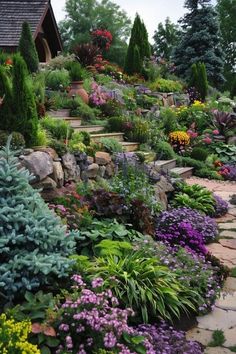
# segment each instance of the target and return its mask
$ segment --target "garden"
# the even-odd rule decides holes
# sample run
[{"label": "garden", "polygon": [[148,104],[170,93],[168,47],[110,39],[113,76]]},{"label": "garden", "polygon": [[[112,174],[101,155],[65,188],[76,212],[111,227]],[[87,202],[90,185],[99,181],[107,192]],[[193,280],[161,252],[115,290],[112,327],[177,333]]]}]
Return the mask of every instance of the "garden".
[{"label": "garden", "polygon": [[[23,24],[19,52],[15,54],[0,52],[0,337],[0,353],[7,354],[109,354],[121,353],[156,354],[202,354],[208,348],[220,347],[225,342],[221,331],[215,331],[207,344],[186,337],[185,332],[196,326],[196,318],[210,314],[221,295],[227,276],[236,277],[236,264],[231,267],[217,258],[209,250],[212,244],[220,244],[218,221],[228,213],[229,203],[221,196],[198,183],[188,184],[188,177],[193,176],[229,187],[229,193],[236,180],[236,105],[234,84],[226,90],[219,78],[219,65],[215,69],[202,59],[189,65],[186,77],[178,71],[178,50],[175,58],[160,58],[149,44],[147,29],[137,14],[133,25],[129,44],[123,65],[108,56],[118,40],[109,28],[99,25],[91,31],[85,43],[75,42],[68,52],[59,55],[45,64],[39,64],[29,25]],[[235,228],[226,229],[227,242],[232,241]],[[236,351],[236,342],[227,350]],[[233,197],[230,205],[236,204]]]}]

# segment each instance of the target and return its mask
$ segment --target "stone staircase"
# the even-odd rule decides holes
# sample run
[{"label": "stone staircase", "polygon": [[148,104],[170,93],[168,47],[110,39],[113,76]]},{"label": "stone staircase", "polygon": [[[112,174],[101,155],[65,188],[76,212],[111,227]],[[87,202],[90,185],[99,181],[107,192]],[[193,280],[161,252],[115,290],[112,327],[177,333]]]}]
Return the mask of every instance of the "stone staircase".
[{"label": "stone staircase", "polygon": [[169,173],[175,174],[184,179],[186,179],[192,176],[193,172],[193,168],[191,167],[176,167],[176,160],[174,159],[170,160],[162,160],[154,161],[149,164],[152,168],[158,172],[160,172],[162,171],[166,173],[171,174]]}]

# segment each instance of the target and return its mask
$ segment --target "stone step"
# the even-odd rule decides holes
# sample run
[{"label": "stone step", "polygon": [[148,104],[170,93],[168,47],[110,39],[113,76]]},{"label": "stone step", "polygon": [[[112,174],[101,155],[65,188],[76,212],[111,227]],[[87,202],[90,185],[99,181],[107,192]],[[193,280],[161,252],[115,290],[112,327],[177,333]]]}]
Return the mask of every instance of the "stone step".
[{"label": "stone step", "polygon": [[140,145],[138,142],[121,142],[122,146],[123,146],[123,150],[126,152],[133,152],[138,150]]},{"label": "stone step", "polygon": [[79,125],[81,126],[73,127],[75,131],[80,132],[82,131],[90,133],[94,133],[99,132],[104,130],[104,127],[100,125]]},{"label": "stone step", "polygon": [[167,173],[168,172],[176,167],[176,159],[171,159],[173,160],[158,160],[150,163],[151,166],[158,172],[163,171]]},{"label": "stone step", "polygon": [[115,139],[120,142],[123,142],[123,139],[124,133],[103,133],[99,134],[91,134],[91,141],[95,142],[99,142],[102,138],[111,138]]},{"label": "stone step", "polygon": [[170,171],[168,172],[178,175],[183,178],[186,179],[192,176],[193,174],[193,168],[191,167],[177,167],[170,169]]}]

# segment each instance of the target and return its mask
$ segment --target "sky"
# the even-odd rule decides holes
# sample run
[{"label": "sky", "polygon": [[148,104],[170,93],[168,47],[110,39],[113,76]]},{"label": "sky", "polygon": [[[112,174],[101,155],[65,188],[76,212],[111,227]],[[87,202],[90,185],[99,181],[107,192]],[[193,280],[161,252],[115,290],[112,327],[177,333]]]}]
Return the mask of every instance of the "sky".
[{"label": "sky", "polygon": [[[133,19],[137,11],[143,20],[149,33],[150,40],[153,36],[154,32],[157,28],[158,23],[165,21],[166,17],[170,17],[172,22],[176,22],[186,11],[183,6],[184,4],[184,0],[111,0],[116,3],[121,6],[120,7],[126,11],[129,16]],[[65,15],[63,9],[65,6],[65,0],[51,0],[52,5],[55,13],[56,18],[58,21],[63,19]],[[215,0],[212,1],[214,4]]]}]

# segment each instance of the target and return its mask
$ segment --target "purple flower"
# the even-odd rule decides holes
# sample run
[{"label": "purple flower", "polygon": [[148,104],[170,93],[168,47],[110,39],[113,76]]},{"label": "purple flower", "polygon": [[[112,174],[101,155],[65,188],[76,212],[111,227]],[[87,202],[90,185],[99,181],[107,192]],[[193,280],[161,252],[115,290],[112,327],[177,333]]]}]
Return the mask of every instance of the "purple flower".
[{"label": "purple flower", "polygon": [[93,280],[92,283],[92,288],[102,287],[100,286],[102,286],[104,282],[102,278],[97,278]]},{"label": "purple flower", "polygon": [[211,216],[216,217],[220,217],[225,215],[228,211],[228,207],[229,207],[227,202],[225,201],[219,196],[215,194],[213,194],[213,196],[215,200],[216,204],[215,207],[215,211],[213,215]]}]

